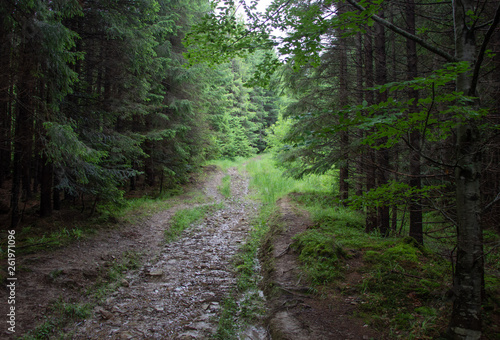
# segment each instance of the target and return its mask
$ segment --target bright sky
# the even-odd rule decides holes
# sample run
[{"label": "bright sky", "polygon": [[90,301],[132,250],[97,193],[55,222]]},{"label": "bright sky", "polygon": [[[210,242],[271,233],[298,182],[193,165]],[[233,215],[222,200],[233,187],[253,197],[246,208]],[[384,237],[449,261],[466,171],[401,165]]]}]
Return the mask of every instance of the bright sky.
[{"label": "bright sky", "polygon": [[259,0],[257,7],[258,11],[260,12],[264,12],[265,10],[269,5],[272,1],[273,0]]},{"label": "bright sky", "polygon": [[[257,12],[264,13],[267,8],[273,1],[274,0],[258,0],[257,7]],[[273,30],[272,33],[274,36],[283,37],[285,36],[285,33],[279,30]],[[240,7],[239,11],[246,19],[246,16],[242,9]],[[250,4],[250,1],[252,0],[245,0],[247,4]]]}]

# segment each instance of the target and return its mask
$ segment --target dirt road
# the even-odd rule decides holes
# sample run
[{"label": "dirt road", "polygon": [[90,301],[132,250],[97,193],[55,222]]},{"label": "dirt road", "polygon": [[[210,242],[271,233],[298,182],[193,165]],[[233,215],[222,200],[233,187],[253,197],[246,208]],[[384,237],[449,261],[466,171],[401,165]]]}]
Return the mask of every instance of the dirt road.
[{"label": "dirt road", "polygon": [[[247,237],[250,228],[249,219],[257,210],[257,204],[248,198],[248,178],[234,169],[230,169],[232,195],[227,199],[219,193],[218,187],[225,173],[213,170],[210,177],[201,188],[209,203],[183,203],[181,199],[169,209],[156,214],[139,225],[124,226],[103,232],[93,237],[77,242],[66,248],[41,254],[28,255],[18,259],[23,270],[18,273],[16,329],[16,337],[45,322],[50,331],[50,314],[55,303],[65,307],[67,303],[86,302],[85,294],[102,271],[127,254],[141,254],[142,262],[137,269],[125,271],[117,288],[105,296],[98,305],[94,305],[90,316],[76,324],[65,325],[64,332],[71,339],[206,339],[215,333],[224,298],[235,289],[236,279],[231,260]],[[197,205],[221,202],[223,207],[212,212],[199,223],[188,229],[175,241],[167,244],[164,240],[163,233],[169,226],[170,219],[176,211]],[[241,338],[266,339],[267,335],[263,328],[249,327]],[[1,334],[3,338],[14,338],[14,334],[9,334],[5,327]],[[1,290],[0,301],[7,301],[6,291]]]}]

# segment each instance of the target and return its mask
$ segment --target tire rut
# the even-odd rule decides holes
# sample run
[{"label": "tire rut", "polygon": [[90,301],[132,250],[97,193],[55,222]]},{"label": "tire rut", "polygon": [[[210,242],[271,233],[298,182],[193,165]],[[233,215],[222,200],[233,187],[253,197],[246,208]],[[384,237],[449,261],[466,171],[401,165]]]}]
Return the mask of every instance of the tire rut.
[{"label": "tire rut", "polygon": [[[216,176],[216,180],[211,180],[204,188],[206,195],[215,202],[223,202],[224,208],[216,211],[196,225],[184,231],[181,237],[172,243],[162,245],[158,255],[146,262],[139,271],[128,273],[125,279],[126,285],[119,288],[106,299],[104,303],[94,309],[93,315],[75,329],[73,339],[206,339],[215,333],[224,297],[234,290],[236,279],[231,260],[247,237],[250,226],[247,220],[257,212],[257,204],[248,198],[248,179],[232,168],[227,171],[231,178],[232,196],[224,199],[217,189],[222,175]],[[159,224],[166,226],[166,222],[153,218]]]}]

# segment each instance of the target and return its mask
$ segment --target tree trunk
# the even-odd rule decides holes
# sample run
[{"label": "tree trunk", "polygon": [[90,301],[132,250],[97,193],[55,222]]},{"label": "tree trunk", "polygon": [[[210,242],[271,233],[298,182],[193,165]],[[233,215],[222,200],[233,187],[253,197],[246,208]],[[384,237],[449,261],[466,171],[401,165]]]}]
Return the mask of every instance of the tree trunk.
[{"label": "tree trunk", "polygon": [[[360,105],[363,103],[364,98],[363,65],[363,35],[359,33],[357,35],[356,57],[357,61],[356,68],[357,99],[357,104]],[[365,172],[365,161],[364,163],[365,152],[364,148],[360,148],[356,153],[357,161],[356,171],[358,176]],[[359,177],[355,183],[355,193],[357,196],[361,196],[363,192],[363,182]],[[358,134],[358,138],[362,139],[364,135],[363,131],[359,130]]]},{"label": "tree trunk", "polygon": [[10,51],[11,47],[10,40],[7,35],[8,34],[3,25],[0,25],[0,188],[10,174],[11,158],[11,116],[9,110],[10,97],[9,92],[11,87],[10,76],[11,71],[10,68]]},{"label": "tree trunk", "polygon": [[[376,31],[375,38],[375,81],[377,85],[381,85],[387,83],[387,60],[386,49],[385,28],[383,25],[376,23],[375,26]],[[377,151],[377,156],[378,174],[377,178],[378,182],[377,184],[379,187],[388,183],[389,154],[387,149],[384,148]],[[379,220],[379,227],[381,235],[387,235],[390,228],[390,213],[389,206],[383,205],[378,207]],[[377,99],[377,103],[387,101],[387,91],[382,92],[378,92]],[[382,143],[386,142],[386,138],[383,138]],[[380,17],[384,16],[383,12],[381,12]]]},{"label": "tree trunk", "polygon": [[22,181],[23,199],[30,199],[31,195],[31,165],[33,138],[33,126],[34,120],[33,113],[34,109],[32,103],[34,94],[34,78],[32,73],[35,62],[36,53],[33,38],[31,23],[27,23],[26,27],[23,27],[20,49],[19,76],[16,84],[15,95],[16,93],[14,147],[13,180],[11,198],[11,208],[12,214],[11,227],[15,228],[19,221],[19,195],[21,188],[21,179]]},{"label": "tree trunk", "polygon": [[[449,328],[453,339],[480,340],[482,327],[481,311],[484,268],[484,259],[482,237],[482,230],[480,220],[480,174],[481,170],[480,135],[476,123],[472,119],[462,123],[457,130],[457,139],[456,150],[458,157],[455,171],[457,210],[457,256],[454,276],[453,289],[455,294],[454,298],[452,315]],[[456,57],[462,61],[468,61],[473,65],[476,55],[476,44],[474,30],[466,26],[468,22],[473,22],[469,15],[474,12],[474,0],[458,0],[453,2],[454,10]],[[460,75],[457,79],[456,91],[471,95],[470,91],[472,86],[470,73]]]},{"label": "tree trunk", "polygon": [[47,156],[44,154],[41,161],[42,163],[41,190],[40,201],[40,217],[49,217],[52,213],[52,198],[53,176],[53,168],[52,164],[48,162]]},{"label": "tree trunk", "polygon": [[[416,129],[410,133],[410,143],[412,147],[410,151],[410,176],[409,185],[417,190],[421,189],[421,161],[420,150],[421,138],[419,129]],[[410,198],[409,211],[410,209],[410,217],[409,236],[413,237],[419,244],[423,244],[422,205],[420,194],[417,194]],[[415,79],[418,75],[418,64],[416,42],[411,39],[406,39],[407,59],[407,80]],[[406,13],[407,31],[414,35],[415,33],[415,0],[406,0]],[[410,112],[417,112],[419,95],[418,90],[410,88],[407,95],[414,100],[410,108]]]},{"label": "tree trunk", "polygon": [[[366,88],[372,88],[374,85],[373,60],[373,52],[372,35],[367,27],[368,33],[364,36],[365,58],[365,82]],[[369,147],[366,151],[365,159],[366,183],[366,191],[369,191],[375,188],[376,184],[375,163],[375,150]],[[366,223],[365,232],[371,232],[377,228],[378,222],[378,218],[376,209],[368,205],[366,215]],[[368,105],[374,104],[374,95],[373,91],[369,90],[365,92],[365,98]]]},{"label": "tree trunk", "polygon": [[[339,97],[338,104],[342,110],[349,104],[348,77],[347,52],[347,44],[345,38],[339,38],[337,41],[339,53]],[[342,162],[339,171],[339,197],[342,202],[346,202],[349,196],[349,150],[349,131],[342,131],[340,134],[340,144],[342,156]],[[345,6],[339,6],[339,14],[345,13]],[[340,37],[344,34],[344,30],[339,30],[338,34]],[[347,114],[342,119],[348,119]]]}]

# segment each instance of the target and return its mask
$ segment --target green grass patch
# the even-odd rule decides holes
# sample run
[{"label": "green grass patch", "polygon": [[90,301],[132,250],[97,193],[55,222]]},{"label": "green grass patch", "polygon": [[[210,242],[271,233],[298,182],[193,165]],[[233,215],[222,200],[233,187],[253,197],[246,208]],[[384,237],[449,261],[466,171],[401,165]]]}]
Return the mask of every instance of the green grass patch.
[{"label": "green grass patch", "polygon": [[222,178],[222,182],[220,186],[218,188],[220,192],[224,197],[229,198],[231,195],[231,176],[229,175],[227,175]]},{"label": "green grass patch", "polygon": [[262,241],[268,230],[267,224],[263,223],[259,223],[259,219],[255,219],[251,230],[245,243],[233,260],[233,264],[237,273],[237,282],[236,289],[225,300],[223,307],[216,334],[214,336],[215,339],[238,339],[238,333],[240,328],[263,317],[265,313],[265,301],[262,293],[259,289],[259,285],[261,278],[259,274],[260,270],[258,259],[258,254]]},{"label": "green grass patch", "polygon": [[61,338],[67,338],[72,335],[67,334],[62,334],[62,329],[70,324],[84,320],[91,315],[92,305],[89,303],[82,304],[78,303],[72,303],[66,302],[60,299],[49,305],[50,317],[47,317],[45,321],[21,337],[21,339],[27,340],[52,339],[58,336]]},{"label": "green grass patch", "polygon": [[168,199],[164,197],[155,198],[147,196],[137,198],[133,198],[128,200],[119,207],[112,204],[107,204],[99,206],[99,213],[104,217],[100,218],[104,221],[115,220],[125,223],[136,223],[143,219],[153,215],[159,212],[170,208],[177,203],[175,200]]},{"label": "green grass patch", "polygon": [[[18,255],[22,254],[26,254],[60,248],[80,239],[84,238],[89,235],[95,233],[95,230],[87,227],[75,226],[71,227],[55,227],[53,231],[47,232],[38,227],[28,226],[24,227],[16,232],[16,252]],[[6,243],[7,237],[1,237],[2,242],[0,242],[0,258],[5,258],[7,245]]]},{"label": "green grass patch", "polygon": [[224,159],[212,160],[207,163],[207,165],[214,165],[222,169],[222,171],[226,171],[228,169],[232,167],[238,167],[248,159],[246,158],[241,157],[237,157],[234,159]]},{"label": "green grass patch", "polygon": [[196,222],[204,218],[207,213],[222,209],[224,205],[221,203],[216,203],[216,204],[197,206],[199,207],[190,208],[177,211],[172,217],[170,221],[169,226],[164,232],[165,242],[171,242],[177,239],[181,235],[183,231],[191,226]]},{"label": "green grass patch", "polygon": [[277,168],[275,162],[270,154],[265,154],[257,158],[251,159],[246,164],[245,169],[251,175],[250,186],[256,190],[258,199],[263,203],[263,208],[268,210],[266,214],[269,216],[273,210],[277,200],[292,192],[320,192],[326,194],[330,193],[332,190],[334,178],[333,174],[317,175],[311,175],[299,180],[284,176],[282,170]]},{"label": "green grass patch", "polygon": [[367,234],[364,230],[364,215],[358,211],[335,205],[335,200],[331,196],[321,193],[293,194],[293,199],[309,211],[314,222],[314,226],[305,232],[296,236],[294,246],[299,252],[299,258],[303,264],[303,269],[313,284],[326,285],[337,282],[342,279],[348,263],[350,250],[362,255],[364,266],[358,270],[364,278],[359,285],[352,287],[346,294],[357,294],[362,301],[358,313],[373,327],[383,331],[388,331],[395,338],[421,339],[438,337],[440,328],[446,323],[448,315],[441,308],[447,304],[445,294],[451,281],[451,267],[448,261],[436,255],[427,248],[420,246],[411,238],[389,237],[385,238],[375,233]]},{"label": "green grass patch", "polygon": [[213,339],[224,340],[230,340],[237,339],[237,324],[235,321],[235,316],[238,312],[238,305],[234,297],[226,297],[223,302],[222,307],[222,311],[221,315],[219,319],[218,327],[216,332],[213,336]]}]

